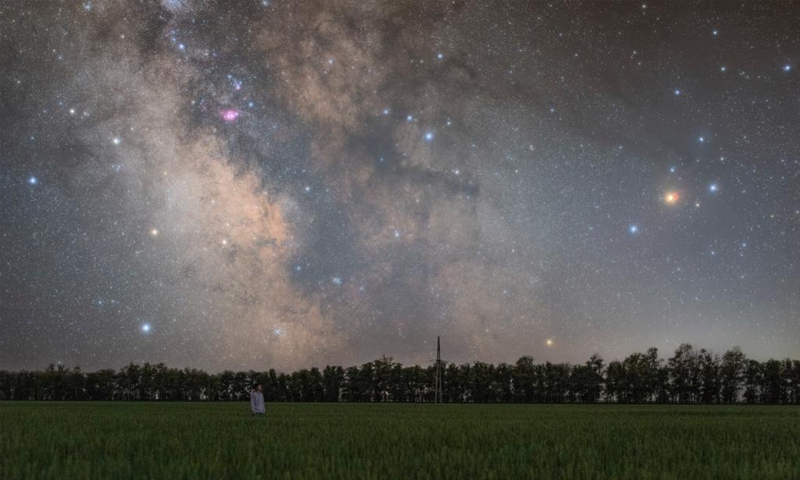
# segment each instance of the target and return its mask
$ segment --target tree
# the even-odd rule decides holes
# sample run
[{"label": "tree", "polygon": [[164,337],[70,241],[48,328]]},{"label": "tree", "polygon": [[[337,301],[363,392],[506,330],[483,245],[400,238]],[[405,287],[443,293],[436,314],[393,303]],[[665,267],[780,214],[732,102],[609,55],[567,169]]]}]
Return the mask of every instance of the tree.
[{"label": "tree", "polygon": [[322,380],[324,401],[329,402],[339,402],[342,396],[343,385],[345,378],[345,373],[343,368],[339,366],[333,366],[327,365],[322,374],[323,378]]},{"label": "tree", "polygon": [[672,389],[679,403],[696,403],[699,396],[700,389],[699,380],[700,372],[697,353],[690,344],[681,344],[676,350],[674,356],[669,359],[668,364],[670,371]]},{"label": "tree", "polygon": [[786,394],[786,384],[784,376],[784,366],[783,362],[774,359],[770,359],[764,363],[761,369],[761,399],[763,403],[770,404],[780,404],[785,402]]},{"label": "tree", "polygon": [[140,378],[141,400],[155,400],[157,397],[156,384],[155,384],[157,369],[147,362],[141,367],[140,374]]},{"label": "tree", "polygon": [[795,405],[800,404],[800,361],[794,360],[786,359],[784,369],[787,385],[787,403],[793,404]]},{"label": "tree", "polygon": [[390,391],[392,388],[392,371],[394,367],[394,363],[391,357],[384,356],[379,359],[372,362],[373,366],[373,377],[372,381],[375,391],[373,401],[378,401],[387,402],[390,398]]},{"label": "tree", "polygon": [[514,400],[513,383],[513,378],[514,366],[504,363],[500,363],[495,369],[493,379],[490,388],[492,393],[491,398],[491,402],[502,403],[510,403]]},{"label": "tree", "polygon": [[305,394],[306,401],[320,402],[324,400],[324,387],[322,374],[317,367],[312,367],[308,372],[306,389]]},{"label": "tree", "polygon": [[4,370],[0,370],[0,400],[10,400],[14,399],[14,381],[15,374],[11,372]]},{"label": "tree", "polygon": [[472,365],[468,382],[468,387],[470,394],[470,400],[476,403],[487,403],[491,401],[492,386],[494,374],[494,366],[483,362],[476,362]]},{"label": "tree", "polygon": [[358,378],[361,394],[360,402],[373,402],[377,400],[378,390],[376,387],[375,371],[373,362],[367,362],[361,366],[358,372]]},{"label": "tree", "polygon": [[742,389],[742,384],[747,364],[747,358],[738,346],[724,353],[722,359],[720,369],[720,377],[722,401],[727,404],[737,403]]},{"label": "tree", "polygon": [[51,363],[48,366],[43,375],[43,399],[50,400],[68,400],[69,388],[67,381],[68,370],[60,363],[57,367]]},{"label": "tree", "polygon": [[619,366],[615,366],[614,388],[616,392],[618,401],[625,403],[642,403],[651,401],[657,390],[661,362],[658,358],[657,349],[651,347],[646,354],[634,353],[627,357]]},{"label": "tree", "polygon": [[429,375],[428,371],[418,365],[411,367],[407,367],[403,369],[403,381],[408,387],[409,401],[419,403],[427,400],[427,396],[432,389],[431,384],[433,377]]},{"label": "tree", "polygon": [[762,368],[760,363],[754,360],[747,360],[744,375],[744,393],[743,395],[746,402],[750,404],[758,402],[761,395],[762,377]]},{"label": "tree", "polygon": [[523,356],[517,360],[512,375],[512,389],[514,396],[514,401],[518,403],[529,403],[534,401],[535,393],[535,366],[534,359],[529,356]]},{"label": "tree", "polygon": [[76,366],[66,374],[66,387],[67,393],[66,398],[70,400],[84,400],[86,377],[79,366]]},{"label": "tree", "polygon": [[[737,346],[720,357],[705,349],[695,350],[690,344],[681,344],[665,365],[655,348],[633,353],[621,361],[614,360],[605,367],[603,359],[596,354],[583,364],[536,364],[531,356],[523,356],[513,365],[502,363],[497,366],[483,362],[444,365],[443,374],[443,401],[452,403],[475,402],[559,403],[568,402],[593,403],[600,401],[626,403],[671,402],[711,404],[744,401],[749,403],[800,404],[800,361],[788,359],[760,362],[748,359]],[[386,355],[372,362],[346,368],[328,365],[321,371],[315,367],[288,373],[274,371],[225,371],[212,375],[202,370],[169,368],[163,364],[128,364],[117,371],[106,369],[85,373],[77,366],[71,369],[52,364],[42,371],[0,371],[0,400],[130,400],[153,401],[243,401],[249,399],[250,388],[257,382],[262,384],[266,401],[339,402],[431,402],[434,398],[435,366],[403,366]]]},{"label": "tree", "polygon": [[409,402],[411,395],[409,386],[404,375],[404,367],[399,363],[394,363],[391,368],[388,387],[389,399],[394,402]]},{"label": "tree", "polygon": [[624,393],[625,383],[625,370],[621,362],[615,360],[610,362],[606,370],[605,389],[606,401],[611,402],[626,403],[627,398]]},{"label": "tree", "polygon": [[585,364],[574,367],[570,378],[573,392],[575,397],[575,401],[582,403],[595,403],[600,400],[603,390],[603,359],[594,353],[591,358]]},{"label": "tree", "polygon": [[349,402],[361,402],[362,390],[359,373],[359,368],[356,366],[351,366],[346,369],[345,381],[343,385],[343,398]]},{"label": "tree", "polygon": [[713,355],[705,349],[701,349],[697,356],[698,362],[700,390],[700,402],[704,404],[720,403],[721,388],[720,371],[720,361],[718,356]]},{"label": "tree", "polygon": [[[443,368],[442,379],[443,401],[449,403],[462,403],[466,401],[467,395],[467,382],[470,368],[470,364],[458,365],[452,363]],[[429,366],[429,377],[432,383],[428,386],[433,397],[434,389],[436,366]]]},{"label": "tree", "polygon": [[569,379],[570,369],[568,365],[564,364],[554,364],[547,362],[542,366],[540,366],[538,378],[538,382],[539,390],[542,395],[542,401],[546,403],[564,403],[567,399],[570,383]]}]

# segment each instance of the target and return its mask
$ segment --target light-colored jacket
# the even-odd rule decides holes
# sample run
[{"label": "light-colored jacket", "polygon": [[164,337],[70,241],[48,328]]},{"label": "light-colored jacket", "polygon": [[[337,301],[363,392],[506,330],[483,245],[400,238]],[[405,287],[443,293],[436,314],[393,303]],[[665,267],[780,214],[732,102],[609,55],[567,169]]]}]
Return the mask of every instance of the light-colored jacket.
[{"label": "light-colored jacket", "polygon": [[263,393],[256,390],[252,390],[250,395],[250,399],[251,409],[254,414],[265,414],[265,403]]}]

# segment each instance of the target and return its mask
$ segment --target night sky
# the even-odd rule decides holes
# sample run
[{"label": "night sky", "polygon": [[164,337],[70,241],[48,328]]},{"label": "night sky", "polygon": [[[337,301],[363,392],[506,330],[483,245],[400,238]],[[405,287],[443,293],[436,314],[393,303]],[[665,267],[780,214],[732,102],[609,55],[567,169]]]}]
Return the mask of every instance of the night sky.
[{"label": "night sky", "polygon": [[754,359],[800,357],[800,4],[775,2],[611,2],[435,1],[144,0],[16,1],[0,4],[0,368],[42,368],[52,361],[94,369],[147,361],[209,369],[290,369],[329,364],[359,364],[387,354],[402,362],[429,364],[440,334],[446,361],[510,362],[529,354],[539,361],[582,362],[596,351],[609,361],[655,345],[667,357],[683,341],[721,353],[736,344]]}]

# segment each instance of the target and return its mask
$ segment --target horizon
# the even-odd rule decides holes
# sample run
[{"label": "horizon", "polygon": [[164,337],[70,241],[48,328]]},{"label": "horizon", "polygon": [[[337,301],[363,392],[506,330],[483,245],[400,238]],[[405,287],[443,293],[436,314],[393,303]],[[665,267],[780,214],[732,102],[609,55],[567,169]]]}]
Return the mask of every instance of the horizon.
[{"label": "horizon", "polygon": [[[358,367],[368,363],[386,359],[406,367],[434,367],[435,359],[428,362],[407,362],[399,360],[393,356],[384,354],[370,360],[344,364],[324,363],[313,365],[298,366],[292,369],[282,369],[267,365],[265,369],[242,367],[213,370],[196,366],[184,365],[178,366],[161,361],[133,360],[126,362],[119,367],[105,366],[90,368],[85,368],[81,365],[72,365],[56,361],[48,362],[42,366],[31,368],[7,368],[0,366],[0,370],[15,372],[26,371],[45,371],[49,366],[64,367],[68,369],[78,368],[84,373],[90,373],[108,369],[116,371],[123,369],[131,364],[141,366],[147,364],[154,366],[163,364],[167,368],[182,370],[193,369],[203,371],[210,374],[217,374],[227,371],[242,372],[246,371],[265,372],[273,370],[277,373],[290,373],[314,368],[323,369],[327,367]],[[584,361],[570,362],[553,361],[523,354],[511,361],[488,362],[476,359],[462,361],[442,360],[445,365],[472,365],[479,363],[496,366],[501,365],[514,365],[522,358],[531,358],[535,364],[545,364],[577,366],[587,363],[594,355],[604,362],[606,367],[613,362],[623,362],[627,357],[637,354],[645,354],[651,348],[656,348],[658,353],[657,359],[665,363],[676,354],[675,350],[666,351],[653,346],[647,349],[634,351],[623,357],[606,358],[597,352],[591,353]],[[758,358],[751,356],[737,345],[724,351],[717,351],[685,342],[693,348],[694,353],[699,353],[702,349],[720,360],[724,353],[738,349],[747,359],[763,363],[773,360],[781,361],[790,360],[794,361],[800,359],[789,357],[774,357]]]}]

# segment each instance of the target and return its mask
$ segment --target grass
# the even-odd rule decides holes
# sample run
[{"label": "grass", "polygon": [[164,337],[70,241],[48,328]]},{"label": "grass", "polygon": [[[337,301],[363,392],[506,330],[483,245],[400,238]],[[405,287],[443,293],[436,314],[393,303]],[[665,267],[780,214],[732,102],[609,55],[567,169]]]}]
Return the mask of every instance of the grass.
[{"label": "grass", "polygon": [[26,403],[0,403],[0,476],[3,480],[70,478],[212,479],[233,478],[329,479],[344,478],[369,479],[417,478],[472,479],[800,479],[800,409],[796,407],[737,407],[479,405],[313,404],[269,404],[266,418],[251,418],[247,404],[153,403]]}]

